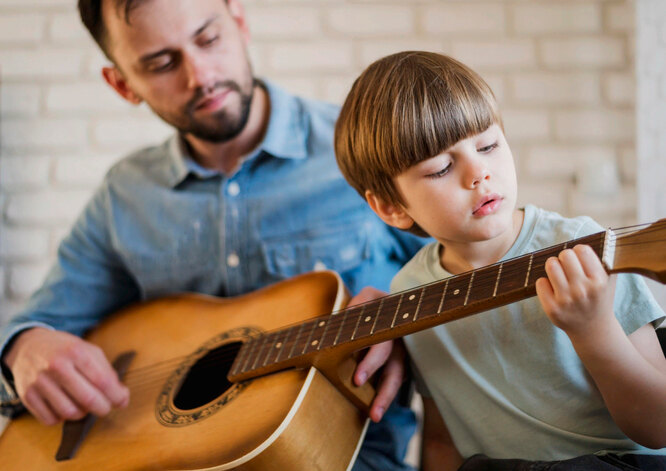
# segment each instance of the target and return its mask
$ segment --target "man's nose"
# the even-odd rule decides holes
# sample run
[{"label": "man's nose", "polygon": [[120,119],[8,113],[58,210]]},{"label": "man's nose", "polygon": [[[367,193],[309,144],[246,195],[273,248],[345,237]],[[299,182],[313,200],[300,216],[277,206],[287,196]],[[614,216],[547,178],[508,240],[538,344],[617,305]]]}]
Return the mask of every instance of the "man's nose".
[{"label": "man's nose", "polygon": [[210,86],[214,82],[210,60],[206,61],[205,59],[194,54],[190,54],[185,56],[183,60],[187,83],[187,87],[191,89],[205,88]]}]

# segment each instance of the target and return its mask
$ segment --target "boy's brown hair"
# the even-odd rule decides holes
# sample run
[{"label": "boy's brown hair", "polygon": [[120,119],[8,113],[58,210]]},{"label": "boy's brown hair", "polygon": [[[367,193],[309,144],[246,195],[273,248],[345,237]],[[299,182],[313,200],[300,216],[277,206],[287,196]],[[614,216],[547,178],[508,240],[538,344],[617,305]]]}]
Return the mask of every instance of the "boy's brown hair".
[{"label": "boy's brown hair", "polygon": [[367,189],[382,200],[395,205],[405,205],[403,200],[392,179],[415,164],[437,155],[461,140],[484,131],[494,123],[502,124],[496,100],[490,88],[479,75],[463,64],[447,56],[431,52],[407,51],[385,57],[371,64],[355,81],[343,105],[335,130],[335,151],[338,164],[347,181],[364,197]]}]

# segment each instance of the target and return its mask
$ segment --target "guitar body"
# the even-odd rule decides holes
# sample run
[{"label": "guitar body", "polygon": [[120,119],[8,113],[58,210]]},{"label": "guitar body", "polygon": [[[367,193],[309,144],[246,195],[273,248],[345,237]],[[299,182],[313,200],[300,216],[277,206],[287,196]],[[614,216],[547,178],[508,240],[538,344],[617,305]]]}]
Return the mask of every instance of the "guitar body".
[{"label": "guitar body", "polygon": [[[74,470],[124,471],[165,470],[312,470],[344,471],[352,465],[367,422],[365,416],[316,369],[291,369],[230,386],[203,405],[186,398],[187,408],[174,401],[179,388],[193,365],[213,348],[237,345],[249,334],[272,330],[331,312],[344,306],[346,295],[339,277],[331,272],[320,272],[295,278],[242,297],[227,299],[188,294],[141,304],[115,314],[85,337],[103,349],[111,361],[127,350],[136,350],[125,381],[130,389],[130,405],[96,421],[72,459],[58,462],[54,459],[61,439],[62,426],[45,427],[27,413],[12,421],[0,437],[0,455],[3,469],[27,471]],[[228,370],[233,355],[222,347],[222,360]],[[219,375],[225,378],[227,372],[222,364]]]}]

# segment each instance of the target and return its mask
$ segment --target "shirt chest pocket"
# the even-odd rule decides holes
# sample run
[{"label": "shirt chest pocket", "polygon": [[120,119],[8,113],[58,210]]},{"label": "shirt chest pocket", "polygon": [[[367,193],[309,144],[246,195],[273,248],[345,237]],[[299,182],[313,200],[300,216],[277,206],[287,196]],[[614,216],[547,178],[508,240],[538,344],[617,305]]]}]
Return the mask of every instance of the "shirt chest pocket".
[{"label": "shirt chest pocket", "polygon": [[277,280],[292,277],[302,273],[317,270],[330,269],[342,274],[352,271],[364,263],[370,256],[369,237],[363,225],[357,227],[328,229],[319,231],[313,230],[306,233],[266,240],[262,244],[262,253],[266,271],[272,278]]}]

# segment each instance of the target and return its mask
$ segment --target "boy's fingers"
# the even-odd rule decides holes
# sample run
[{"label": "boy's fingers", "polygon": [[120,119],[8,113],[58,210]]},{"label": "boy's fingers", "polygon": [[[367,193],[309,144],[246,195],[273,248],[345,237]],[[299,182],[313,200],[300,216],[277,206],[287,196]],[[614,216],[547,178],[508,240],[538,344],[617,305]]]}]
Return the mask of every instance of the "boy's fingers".
[{"label": "boy's fingers", "polygon": [[371,407],[370,416],[373,421],[379,422],[390,405],[396,396],[404,380],[404,363],[402,359],[395,358],[391,358],[386,365],[377,393]]},{"label": "boy's fingers", "polygon": [[363,385],[367,379],[375,373],[379,368],[385,364],[390,355],[393,348],[393,341],[387,341],[370,347],[362,361],[357,366],[354,376],[354,381],[357,386]]}]

